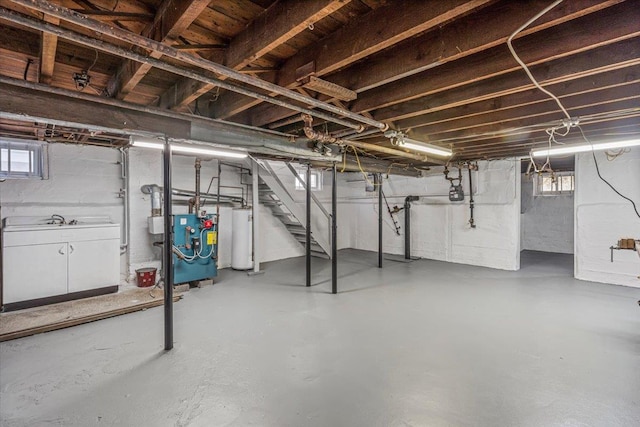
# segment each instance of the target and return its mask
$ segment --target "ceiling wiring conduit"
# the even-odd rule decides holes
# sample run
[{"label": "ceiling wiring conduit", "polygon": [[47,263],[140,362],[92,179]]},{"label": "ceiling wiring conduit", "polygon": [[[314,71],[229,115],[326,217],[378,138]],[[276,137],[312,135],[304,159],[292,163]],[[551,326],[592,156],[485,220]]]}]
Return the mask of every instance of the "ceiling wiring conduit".
[{"label": "ceiling wiring conduit", "polygon": [[[103,34],[140,47],[158,52],[164,55],[215,73],[219,75],[302,103],[317,108],[345,117],[357,122],[375,127],[384,131],[388,128],[388,125],[342,108],[302,95],[296,92],[252,76],[246,75],[217,63],[178,50],[170,46],[117,27],[108,25],[66,8],[41,0],[12,0],[15,3],[70,22],[95,32]],[[293,104],[277,100],[273,97],[254,92],[216,79],[208,78],[204,80],[182,74],[187,77],[213,84],[225,89],[301,112],[303,108]],[[325,115],[321,116],[312,110],[307,110],[312,115],[337,123],[335,117]],[[364,126],[351,124],[347,126],[356,129],[363,130]],[[159,68],[154,60],[154,64],[150,64]],[[156,62],[166,64],[160,60]]]},{"label": "ceiling wiring conduit", "polygon": [[216,85],[222,88],[296,111],[311,115],[360,131],[364,129],[363,125],[344,120],[325,113],[298,106],[230,83],[184,68],[179,67],[154,58],[141,55],[129,50],[68,30],[59,27],[45,22],[30,18],[0,6],[0,17],[14,23],[51,34],[83,45],[138,62],[148,64],[154,67],[195,80]]}]

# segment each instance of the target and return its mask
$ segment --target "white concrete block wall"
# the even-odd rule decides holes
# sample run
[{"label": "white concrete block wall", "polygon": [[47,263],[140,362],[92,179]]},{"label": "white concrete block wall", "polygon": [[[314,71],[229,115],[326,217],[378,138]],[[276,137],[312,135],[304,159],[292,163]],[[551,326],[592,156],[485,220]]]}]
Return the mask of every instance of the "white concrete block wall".
[{"label": "white concrete block wall", "polygon": [[[349,174],[338,174],[338,207],[337,218],[338,224],[337,237],[338,249],[341,249],[353,247],[351,228],[352,219],[350,211],[343,208],[340,203],[340,198],[343,197],[343,188],[346,184],[346,177]],[[301,207],[303,212],[306,210],[306,192],[303,190],[295,190],[295,177],[284,162],[270,162],[270,164],[273,170],[292,197]],[[322,189],[318,191],[314,191],[314,194],[328,212],[331,213],[332,181],[332,170],[326,170],[322,172]],[[312,200],[312,220],[320,231],[330,234],[329,222],[327,218],[316,205]],[[294,239],[298,246],[303,249],[299,252],[291,253],[287,256],[281,258],[304,255],[304,248]],[[295,165],[296,168],[303,168],[306,172],[306,166]]]},{"label": "white concrete block wall", "polygon": [[521,243],[521,249],[548,252],[573,254],[574,250],[574,195],[540,196],[534,196],[533,188],[535,180],[522,174]]},{"label": "white concrete block wall", "polygon": [[[70,218],[82,216],[107,215],[115,222],[123,224],[124,214],[123,199],[118,197],[119,190],[125,186],[121,177],[120,154],[118,150],[100,147],[52,144],[48,146],[49,156],[49,180],[7,180],[0,184],[0,214],[3,218],[9,216],[49,216],[55,213]],[[140,187],[146,184],[162,184],[162,153],[155,150],[132,148],[129,152],[129,184],[130,212],[129,225],[130,231],[128,252],[121,257],[121,275],[123,284],[133,279],[137,268],[152,266],[160,268],[161,250],[153,246],[153,242],[162,238],[148,233],[147,218],[150,214],[150,195],[142,194]],[[261,205],[260,209],[262,262],[303,255],[302,247],[267,208]],[[231,265],[232,207],[223,205],[220,209],[219,266],[225,268]],[[173,188],[193,190],[195,179],[193,157],[175,155],[173,159]],[[222,186],[240,186],[240,169],[222,165]],[[202,190],[206,191],[212,176],[217,176],[217,165],[215,160],[203,161],[201,173]],[[241,196],[241,189],[223,188],[222,194]],[[187,213],[188,206],[175,204],[173,213]],[[204,207],[211,211],[216,209],[210,200]],[[218,190],[215,181],[210,191],[214,193]],[[250,182],[248,175],[244,182]],[[244,196],[251,198],[250,192]]]},{"label": "white concrete block wall", "polygon": [[[411,216],[411,237],[412,255],[433,259],[510,270],[519,270],[520,200],[520,183],[519,162],[515,160],[479,162],[479,172],[474,172],[475,200],[476,204],[475,215],[477,228],[471,229],[469,225],[468,173],[463,174],[463,184],[465,191],[465,201],[456,203],[448,200],[449,182],[435,169],[433,175],[425,178],[392,177],[385,181],[383,189],[391,206],[403,206],[406,195],[420,195],[419,201],[412,203]],[[342,202],[350,206],[352,218],[356,218],[353,229],[355,248],[366,250],[377,250],[377,194],[364,192],[364,183],[356,183],[342,193],[350,193]],[[404,254],[404,212],[396,216],[401,228],[400,237],[395,234],[391,219],[385,210],[383,217],[385,222],[383,247],[386,253]]]},{"label": "white concrete block wall", "polygon": [[[44,180],[34,179],[8,179],[0,184],[0,215],[4,218],[10,216],[34,216],[47,217],[53,214],[59,214],[70,220],[82,216],[108,216],[116,223],[122,224],[124,216],[123,199],[118,197],[119,190],[124,187],[124,182],[121,178],[120,152],[114,149],[91,146],[81,146],[58,144],[48,144],[48,156],[49,178]],[[126,268],[126,257],[122,255],[122,276],[124,280]]]},{"label": "white concrete block wall", "polygon": [[[640,239],[640,219],[636,216],[630,203],[617,195],[597,176],[592,153],[576,155],[575,226],[575,275],[577,279],[637,287],[640,287],[640,252],[628,251],[614,251],[614,263],[610,262],[610,246],[617,244],[618,239],[625,237]],[[636,147],[613,161],[609,161],[602,152],[595,153],[602,176],[624,195],[633,199],[640,209],[640,149]]]}]

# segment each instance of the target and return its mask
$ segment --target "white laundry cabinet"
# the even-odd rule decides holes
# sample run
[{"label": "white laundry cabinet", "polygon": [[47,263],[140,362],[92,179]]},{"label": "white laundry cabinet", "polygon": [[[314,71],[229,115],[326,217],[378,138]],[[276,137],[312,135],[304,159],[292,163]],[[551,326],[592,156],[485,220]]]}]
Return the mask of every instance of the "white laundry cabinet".
[{"label": "white laundry cabinet", "polygon": [[120,278],[120,226],[116,224],[78,224],[76,225],[27,225],[7,226],[3,227],[2,240],[3,260],[2,277],[3,305],[58,296],[71,296],[80,292],[117,286]]}]

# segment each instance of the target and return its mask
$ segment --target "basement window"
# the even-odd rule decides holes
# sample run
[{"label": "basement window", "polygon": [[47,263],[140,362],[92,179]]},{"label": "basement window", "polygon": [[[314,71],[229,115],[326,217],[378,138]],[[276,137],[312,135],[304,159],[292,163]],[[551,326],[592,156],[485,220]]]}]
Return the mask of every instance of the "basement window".
[{"label": "basement window", "polygon": [[0,179],[4,179],[37,178],[41,179],[46,178],[45,174],[46,156],[46,145],[39,142],[10,139],[0,139]]},{"label": "basement window", "polygon": [[[322,190],[322,171],[311,171],[311,191],[318,191]],[[306,180],[306,168],[297,170],[298,175],[303,179],[301,180],[297,178],[295,180],[295,186],[296,190],[306,190],[305,182]]]},{"label": "basement window", "polygon": [[543,196],[547,196],[568,195],[573,194],[574,190],[575,180],[574,172],[556,172],[554,173],[544,173],[536,176],[536,195]]}]

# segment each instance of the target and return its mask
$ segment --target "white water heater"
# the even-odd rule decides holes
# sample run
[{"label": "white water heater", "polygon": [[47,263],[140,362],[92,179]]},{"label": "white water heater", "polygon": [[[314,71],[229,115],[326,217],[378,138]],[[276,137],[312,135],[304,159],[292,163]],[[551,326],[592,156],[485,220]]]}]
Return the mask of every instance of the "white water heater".
[{"label": "white water heater", "polygon": [[252,208],[235,208],[232,212],[232,246],[231,267],[236,270],[248,270],[253,268],[252,251]]}]

